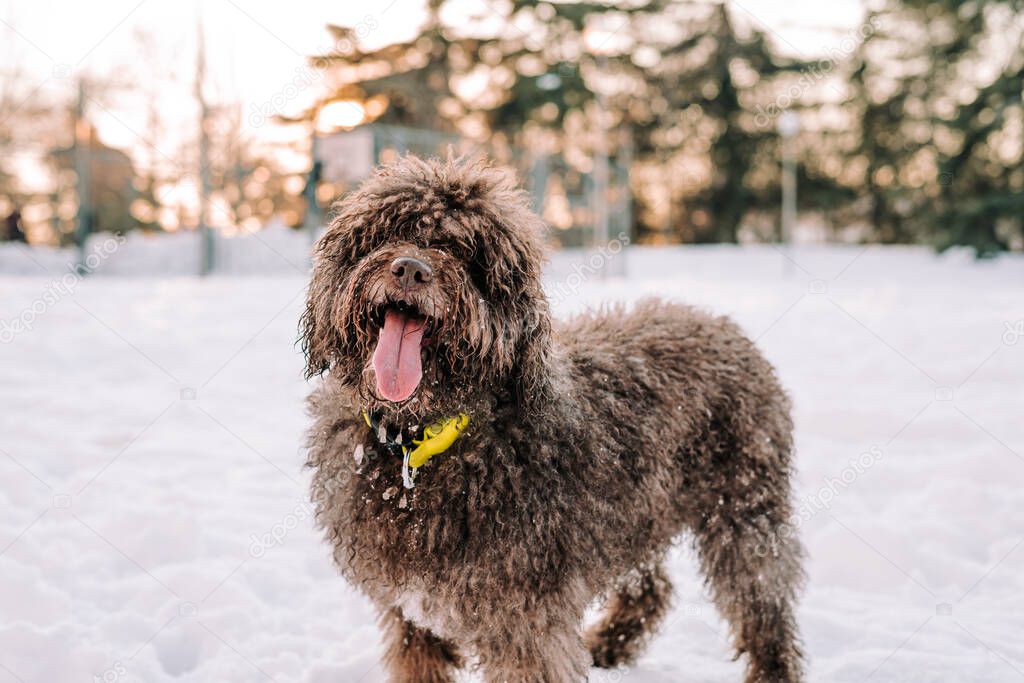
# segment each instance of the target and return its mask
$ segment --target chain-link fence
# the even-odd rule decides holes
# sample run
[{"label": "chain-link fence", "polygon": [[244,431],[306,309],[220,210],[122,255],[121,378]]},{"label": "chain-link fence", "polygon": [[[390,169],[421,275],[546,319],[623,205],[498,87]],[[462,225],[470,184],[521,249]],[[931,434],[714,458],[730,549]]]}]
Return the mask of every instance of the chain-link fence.
[{"label": "chain-link fence", "polygon": [[[516,147],[503,147],[488,144],[480,145],[448,133],[386,124],[370,124],[353,130],[317,137],[314,143],[313,183],[318,186],[314,216],[322,216],[324,207],[356,185],[371,172],[376,165],[389,162],[408,152],[421,156],[445,155],[450,149],[456,153],[480,153],[512,166],[531,195],[534,210],[544,217],[551,230],[552,241],[563,247],[599,247],[612,236],[633,237],[632,200],[629,184],[629,149],[612,150],[607,157],[607,173],[602,177],[597,167],[587,173],[574,167],[561,154],[541,154]],[[606,216],[607,226],[601,224]]]}]

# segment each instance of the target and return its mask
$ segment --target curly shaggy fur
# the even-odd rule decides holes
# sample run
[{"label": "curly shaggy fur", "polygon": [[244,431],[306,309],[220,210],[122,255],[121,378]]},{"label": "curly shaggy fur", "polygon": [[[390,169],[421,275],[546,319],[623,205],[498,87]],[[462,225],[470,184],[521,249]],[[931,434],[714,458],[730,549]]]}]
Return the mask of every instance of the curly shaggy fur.
[{"label": "curly shaggy fur", "polygon": [[[713,600],[732,628],[738,655],[747,654],[747,682],[797,682],[802,676],[793,605],[801,580],[800,545],[781,529],[790,515],[791,425],[788,400],[765,359],[731,321],[684,306],[650,299],[553,325],[540,281],[544,227],[507,174],[478,163],[407,158],[383,169],[340,203],[335,219],[319,243],[301,332],[310,375],[327,373],[310,399],[309,465],[315,470],[311,495],[341,572],[379,606],[385,639],[384,661],[393,682],[446,683],[471,655],[488,682],[583,682],[591,665],[610,667],[633,661],[667,609],[671,588],[662,561],[673,540],[687,531],[692,538]],[[407,300],[431,320],[423,351],[423,379],[410,399],[395,404],[377,397],[371,360],[385,305]],[[472,421],[461,439],[421,469],[414,490],[401,488],[401,463],[378,443],[359,415],[363,409],[380,414],[386,424],[407,428],[466,412]],[[387,266],[400,255],[428,262],[435,277],[412,292],[400,289]],[[603,618],[584,634],[581,623],[588,604],[607,597]]]}]

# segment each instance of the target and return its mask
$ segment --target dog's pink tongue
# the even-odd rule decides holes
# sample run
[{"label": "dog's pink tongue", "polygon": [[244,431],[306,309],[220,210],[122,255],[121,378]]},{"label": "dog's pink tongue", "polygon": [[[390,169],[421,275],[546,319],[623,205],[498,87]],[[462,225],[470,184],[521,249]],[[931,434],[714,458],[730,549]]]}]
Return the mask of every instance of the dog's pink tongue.
[{"label": "dog's pink tongue", "polygon": [[372,359],[376,377],[378,393],[382,397],[395,403],[407,399],[416,389],[422,377],[421,346],[425,323],[422,319],[412,317],[393,310],[388,310],[378,340]]}]

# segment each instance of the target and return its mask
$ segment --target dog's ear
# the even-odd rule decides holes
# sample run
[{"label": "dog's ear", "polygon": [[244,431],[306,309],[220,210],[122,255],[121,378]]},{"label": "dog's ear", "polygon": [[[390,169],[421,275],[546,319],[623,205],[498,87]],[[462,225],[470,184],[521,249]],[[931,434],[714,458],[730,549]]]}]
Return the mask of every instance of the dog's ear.
[{"label": "dog's ear", "polygon": [[532,299],[532,305],[524,312],[512,379],[518,404],[528,409],[532,405],[539,405],[551,397],[550,371],[548,365],[551,342],[551,322],[547,300],[538,289],[537,296]]},{"label": "dog's ear", "polygon": [[331,254],[335,247],[333,243],[337,238],[337,233],[328,231],[318,243],[314,251],[314,262],[311,279],[307,292],[305,309],[300,319],[300,343],[306,359],[306,379],[329,370],[343,344],[337,320],[338,293],[343,284],[341,271],[332,260]]},{"label": "dog's ear", "polygon": [[475,248],[475,260],[482,266],[487,293],[497,302],[519,303],[524,296],[534,296],[533,288],[540,283],[540,266],[543,256],[534,227],[515,224],[510,226],[500,225],[478,233]]},{"label": "dog's ear", "polygon": [[305,309],[300,319],[300,341],[306,362],[305,374],[306,378],[321,374],[330,368],[330,349],[336,335],[333,331],[330,322],[332,307],[329,296],[322,284],[324,275],[315,273],[308,288]]},{"label": "dog's ear", "polygon": [[546,229],[542,220],[530,210],[520,193],[513,201],[506,202],[493,218],[493,229],[482,235],[478,256],[487,266],[487,282],[493,305],[503,308],[503,318],[514,327],[515,350],[511,368],[511,380],[519,405],[526,407],[547,397],[550,390],[548,358],[550,348],[551,326],[549,307],[541,282],[541,270],[544,259],[544,237]]}]

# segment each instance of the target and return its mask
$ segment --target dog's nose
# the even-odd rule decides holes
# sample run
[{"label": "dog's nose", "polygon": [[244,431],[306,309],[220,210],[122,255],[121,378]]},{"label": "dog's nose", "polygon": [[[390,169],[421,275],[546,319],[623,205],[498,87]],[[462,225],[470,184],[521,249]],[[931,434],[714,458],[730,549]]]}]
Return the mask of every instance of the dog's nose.
[{"label": "dog's nose", "polygon": [[411,288],[418,284],[424,284],[430,282],[432,275],[432,270],[429,265],[418,259],[411,257],[399,257],[392,262],[390,268],[391,272],[398,282],[404,288]]}]

